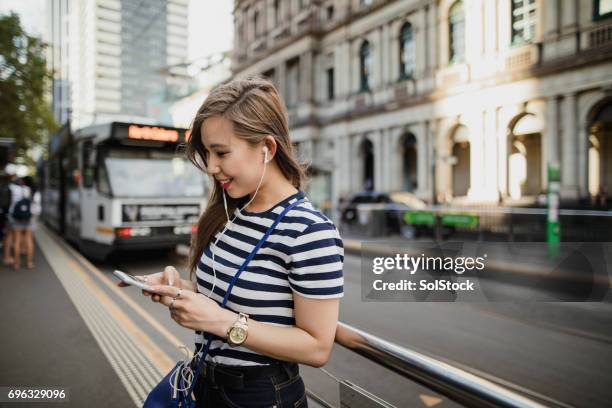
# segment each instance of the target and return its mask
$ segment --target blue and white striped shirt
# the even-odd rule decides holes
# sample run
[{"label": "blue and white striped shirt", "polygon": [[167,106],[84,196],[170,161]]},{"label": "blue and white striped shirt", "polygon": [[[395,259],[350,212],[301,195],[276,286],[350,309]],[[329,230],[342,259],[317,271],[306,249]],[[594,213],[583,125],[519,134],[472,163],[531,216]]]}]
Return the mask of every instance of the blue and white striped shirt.
[{"label": "blue and white striped shirt", "polygon": [[[230,311],[247,313],[252,320],[283,327],[295,326],[293,292],[308,298],[321,299],[339,298],[343,296],[343,271],[344,251],[341,238],[333,222],[316,209],[307,199],[292,209],[283,218],[234,284],[226,306]],[[236,210],[237,217],[214,247],[217,281],[211,298],[221,304],[231,279],[271,224],[287,205],[306,196],[300,191],[275,205],[268,211],[254,213],[244,210],[240,213]],[[223,340],[214,335],[206,361],[229,365],[258,365],[275,363],[276,359],[254,352],[244,347],[231,347]],[[213,280],[211,243],[204,250],[196,272],[198,291],[206,295],[210,294]],[[204,340],[201,332],[195,331],[195,347],[199,350]],[[211,242],[215,242],[220,233],[219,231]]]}]

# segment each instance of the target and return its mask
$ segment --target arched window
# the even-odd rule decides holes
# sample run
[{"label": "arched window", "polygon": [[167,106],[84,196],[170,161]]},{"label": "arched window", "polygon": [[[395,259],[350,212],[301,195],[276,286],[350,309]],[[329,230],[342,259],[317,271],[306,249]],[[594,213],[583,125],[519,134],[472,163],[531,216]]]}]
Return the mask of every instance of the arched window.
[{"label": "arched window", "polygon": [[451,7],[449,11],[449,36],[450,58],[450,63],[455,63],[464,61],[465,57],[465,15],[463,1],[457,0]]},{"label": "arched window", "polygon": [[519,44],[533,41],[535,37],[536,21],[537,21],[536,10],[537,7],[536,0],[512,0],[511,11],[512,39],[512,44]]},{"label": "arched window", "polygon": [[364,41],[360,48],[360,53],[359,51],[360,59],[360,91],[366,91],[370,89],[370,79],[371,73],[372,61],[369,42],[368,41]]},{"label": "arched window", "polygon": [[415,58],[415,50],[411,23],[407,23],[402,26],[400,33],[400,47],[399,51],[400,59],[400,79],[412,78],[414,72],[416,63]]}]

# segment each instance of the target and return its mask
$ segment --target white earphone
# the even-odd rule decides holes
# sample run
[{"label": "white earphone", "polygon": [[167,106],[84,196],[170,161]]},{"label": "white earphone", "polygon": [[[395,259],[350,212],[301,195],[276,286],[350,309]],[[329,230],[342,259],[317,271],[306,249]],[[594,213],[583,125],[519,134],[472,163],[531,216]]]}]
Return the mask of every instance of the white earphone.
[{"label": "white earphone", "polygon": [[267,146],[265,146],[263,147],[264,157],[264,164],[269,162],[268,157],[268,152],[269,150]]}]

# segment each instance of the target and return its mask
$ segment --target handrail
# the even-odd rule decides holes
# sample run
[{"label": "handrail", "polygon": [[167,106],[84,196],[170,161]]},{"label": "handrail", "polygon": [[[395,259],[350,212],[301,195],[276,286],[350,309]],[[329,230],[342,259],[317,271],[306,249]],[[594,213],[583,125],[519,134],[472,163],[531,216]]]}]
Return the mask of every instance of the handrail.
[{"label": "handrail", "polygon": [[467,405],[471,407],[545,407],[543,405],[494,383],[458,368],[420,353],[392,343],[346,324],[339,322],[337,327],[335,341],[342,346],[403,376],[411,379],[441,394],[458,403]]}]

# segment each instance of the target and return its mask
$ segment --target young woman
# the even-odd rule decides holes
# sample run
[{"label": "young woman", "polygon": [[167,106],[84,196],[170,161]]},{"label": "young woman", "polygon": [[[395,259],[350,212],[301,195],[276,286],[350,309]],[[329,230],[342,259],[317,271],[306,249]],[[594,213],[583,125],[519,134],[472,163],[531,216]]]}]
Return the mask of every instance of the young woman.
[{"label": "young woman", "polygon": [[[211,176],[214,185],[207,208],[201,217],[192,247],[190,279],[184,281],[174,267],[167,267],[164,271],[144,277],[152,287],[152,300],[170,307],[170,316],[180,325],[195,330],[196,348],[200,352],[205,341],[203,334],[212,334],[213,340],[194,389],[198,405],[209,407],[307,407],[304,383],[299,374],[298,363],[319,367],[328,361],[334,340],[339,310],[339,300],[343,295],[343,243],[334,224],[310,203],[303,192],[304,170],[297,161],[289,135],[286,110],[276,88],[269,82],[258,77],[222,84],[211,92],[195,116],[187,151],[192,162]],[[279,214],[296,201],[303,201],[287,212],[234,284],[225,309],[220,306],[230,282],[245,259]]]}]

